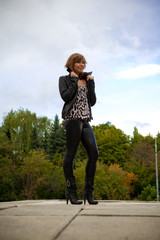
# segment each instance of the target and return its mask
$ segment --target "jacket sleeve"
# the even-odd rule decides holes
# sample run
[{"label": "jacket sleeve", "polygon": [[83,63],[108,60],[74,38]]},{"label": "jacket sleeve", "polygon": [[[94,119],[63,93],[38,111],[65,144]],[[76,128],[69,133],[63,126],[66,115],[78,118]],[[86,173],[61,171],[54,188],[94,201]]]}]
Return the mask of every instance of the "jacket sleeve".
[{"label": "jacket sleeve", "polygon": [[63,76],[59,78],[59,88],[60,94],[65,103],[67,103],[75,96],[77,89],[77,87],[78,77],[71,77],[68,79],[67,80],[66,76]]},{"label": "jacket sleeve", "polygon": [[94,80],[89,80],[88,83],[88,93],[89,101],[92,107],[93,106],[94,106],[96,102],[95,86],[95,84]]}]

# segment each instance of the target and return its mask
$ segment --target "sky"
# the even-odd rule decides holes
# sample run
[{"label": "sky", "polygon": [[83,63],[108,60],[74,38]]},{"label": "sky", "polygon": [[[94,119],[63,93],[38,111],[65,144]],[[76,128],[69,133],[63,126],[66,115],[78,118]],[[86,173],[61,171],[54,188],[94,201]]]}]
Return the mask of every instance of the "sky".
[{"label": "sky", "polygon": [[4,118],[12,109],[16,111],[21,108],[25,110],[27,109],[34,113],[39,117],[45,116],[53,120],[56,114],[62,122],[61,113],[63,102],[60,96],[58,86],[59,76],[68,75],[64,66],[69,56],[73,53],[77,52],[83,54],[87,61],[86,71],[92,71],[95,81],[97,100],[96,106],[92,107],[93,119],[90,125],[96,125],[111,122],[116,128],[120,128],[125,134],[132,136],[134,127],[137,127],[139,133],[146,137],[149,134],[154,137],[160,130],[160,29],[160,0],[82,0],[80,1],[73,0],[0,0],[0,126]]}]

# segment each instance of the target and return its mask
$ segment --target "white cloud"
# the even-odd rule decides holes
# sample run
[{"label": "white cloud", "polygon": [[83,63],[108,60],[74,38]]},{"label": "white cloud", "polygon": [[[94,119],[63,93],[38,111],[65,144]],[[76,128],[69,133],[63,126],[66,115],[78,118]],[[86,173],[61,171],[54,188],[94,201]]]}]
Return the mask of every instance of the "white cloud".
[{"label": "white cloud", "polygon": [[[159,0],[149,1],[129,0],[83,0],[79,1],[75,0],[60,0],[56,1],[48,0],[30,0],[26,1],[16,0],[9,0],[5,1],[0,1],[0,101],[0,118],[2,118],[3,112],[9,112],[12,108],[16,109],[23,107],[35,112],[39,115],[53,116],[61,111],[63,103],[59,95],[58,88],[58,79],[60,75],[66,74],[64,66],[68,56],[74,52],[80,52],[86,56],[88,64],[87,69],[88,71],[92,70],[95,77],[96,85],[96,90],[99,103],[93,108],[96,124],[106,121],[117,122],[124,122],[127,118],[126,112],[128,108],[133,107],[135,101],[139,100],[143,90],[142,88],[139,94],[135,86],[134,92],[129,91],[134,87],[124,83],[131,81],[118,81],[115,77],[114,72],[119,72],[116,77],[124,79],[151,76],[160,72],[159,65],[149,63],[157,63],[160,55],[159,36]],[[149,122],[145,119],[133,118],[139,108],[139,101],[133,111],[132,121],[141,122]],[[139,66],[132,69],[123,70],[125,66]],[[146,95],[150,92],[145,89]],[[111,113],[118,113],[114,115]]]},{"label": "white cloud", "polygon": [[124,33],[121,38],[122,40],[126,40],[129,44],[131,46],[136,49],[140,47],[141,45],[141,43],[138,37],[137,36],[133,36],[128,33],[129,32],[124,31]]},{"label": "white cloud", "polygon": [[134,79],[147,77],[152,76],[158,74],[160,74],[160,65],[156,64],[145,64],[147,65],[143,65],[139,66],[117,73],[117,78],[124,79]]}]

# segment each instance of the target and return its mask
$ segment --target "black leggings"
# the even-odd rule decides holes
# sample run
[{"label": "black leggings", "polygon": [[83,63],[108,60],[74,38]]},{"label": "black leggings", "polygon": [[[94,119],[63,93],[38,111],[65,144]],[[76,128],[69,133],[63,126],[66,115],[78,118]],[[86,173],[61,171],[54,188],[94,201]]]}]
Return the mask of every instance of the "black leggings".
[{"label": "black leggings", "polygon": [[66,120],[65,119],[64,124],[66,131],[66,145],[67,149],[63,164],[64,173],[66,179],[74,176],[73,173],[73,161],[77,151],[77,148],[79,144],[80,140],[81,140],[87,152],[88,156],[88,160],[86,166],[86,176],[89,178],[94,178],[96,169],[96,164],[98,157],[98,151],[94,133],[89,123],[85,121],[81,120],[77,119],[79,120]]}]

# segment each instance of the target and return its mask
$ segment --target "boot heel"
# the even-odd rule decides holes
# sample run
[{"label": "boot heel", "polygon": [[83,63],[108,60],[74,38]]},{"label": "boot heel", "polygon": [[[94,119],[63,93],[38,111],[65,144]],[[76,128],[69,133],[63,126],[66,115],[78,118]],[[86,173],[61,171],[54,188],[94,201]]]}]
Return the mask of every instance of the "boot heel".
[{"label": "boot heel", "polygon": [[66,197],[66,204],[68,204],[69,198],[67,194]]},{"label": "boot heel", "polygon": [[98,204],[98,201],[96,200],[94,200],[92,193],[85,195],[84,198],[84,206],[86,203],[87,200],[89,204],[96,205]]}]

